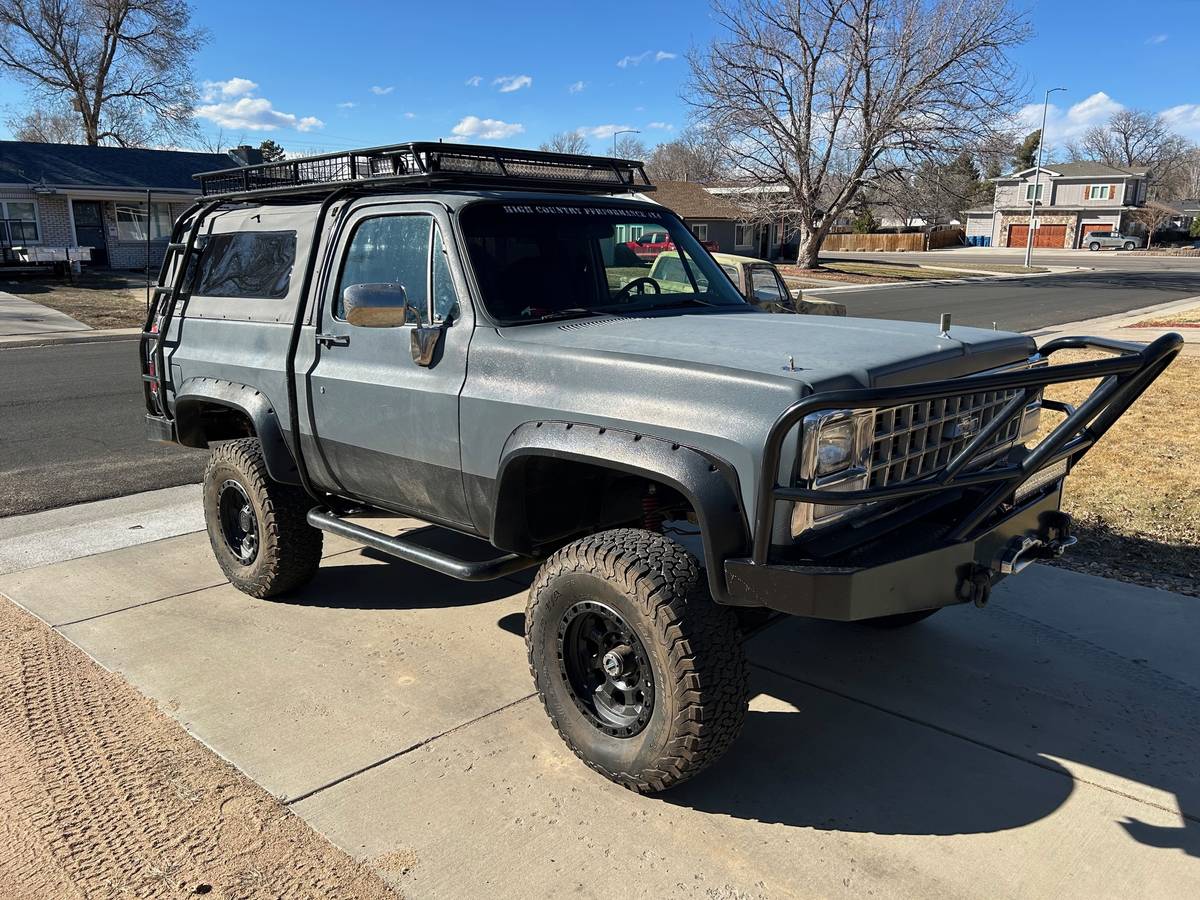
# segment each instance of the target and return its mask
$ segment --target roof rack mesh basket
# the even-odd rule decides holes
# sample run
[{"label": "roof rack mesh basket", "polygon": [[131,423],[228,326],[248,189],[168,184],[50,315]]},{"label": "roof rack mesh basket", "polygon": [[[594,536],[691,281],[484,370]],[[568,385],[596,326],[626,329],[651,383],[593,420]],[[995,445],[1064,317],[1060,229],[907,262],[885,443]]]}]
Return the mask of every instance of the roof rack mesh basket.
[{"label": "roof rack mesh basket", "polygon": [[458,183],[610,193],[653,190],[641,162],[604,157],[468,145],[436,143],[408,143],[281,161],[198,174],[203,197],[244,197],[284,194],[319,194],[350,185],[359,185],[365,188],[454,182]]}]

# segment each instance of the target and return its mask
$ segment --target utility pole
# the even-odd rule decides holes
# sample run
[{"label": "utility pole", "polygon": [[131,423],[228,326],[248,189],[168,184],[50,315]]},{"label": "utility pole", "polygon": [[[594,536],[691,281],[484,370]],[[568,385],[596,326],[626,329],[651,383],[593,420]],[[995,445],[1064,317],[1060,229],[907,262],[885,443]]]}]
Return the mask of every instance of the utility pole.
[{"label": "utility pole", "polygon": [[1041,129],[1039,133],[1039,142],[1035,173],[1035,181],[1030,201],[1030,216],[1027,237],[1027,244],[1024,264],[1026,268],[1031,267],[1032,251],[1036,221],[1036,207],[1040,185],[1040,173],[1044,145],[1046,141],[1045,132],[1049,97],[1051,93],[1058,91],[1066,91],[1065,87],[1055,87],[1046,91]]}]

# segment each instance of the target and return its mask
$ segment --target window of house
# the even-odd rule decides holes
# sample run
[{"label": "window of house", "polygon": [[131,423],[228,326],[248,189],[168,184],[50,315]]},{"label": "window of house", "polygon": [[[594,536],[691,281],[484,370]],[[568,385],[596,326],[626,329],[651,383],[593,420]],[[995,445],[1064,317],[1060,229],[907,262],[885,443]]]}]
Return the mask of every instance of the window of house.
[{"label": "window of house", "polygon": [[[146,241],[147,215],[145,202],[119,202],[115,204],[116,211],[118,239],[124,241]],[[149,222],[150,240],[169,240],[173,223],[169,203],[151,203]]]},{"label": "window of house", "polygon": [[706,223],[692,225],[692,230],[697,239],[701,241],[708,241],[708,224]]},{"label": "window of house", "polygon": [[268,299],[280,299],[286,296],[295,259],[296,231],[265,231],[261,232],[233,232],[209,236],[197,263],[192,294],[198,296]]},{"label": "window of house", "polygon": [[753,239],[753,226],[748,224],[735,224],[735,246],[742,247],[751,246]]},{"label": "window of house", "polygon": [[0,238],[15,244],[40,241],[40,233],[38,224],[36,203],[21,201],[0,201]]},{"label": "window of house", "polygon": [[1110,185],[1092,185],[1088,190],[1088,198],[1093,200],[1102,199],[1113,199]]},{"label": "window of house", "polygon": [[1044,189],[1045,185],[1041,183],[1036,185],[1030,184],[1026,185],[1025,198],[1027,201],[1031,201],[1035,199],[1035,188],[1036,190],[1036,199],[1039,201],[1043,199]]},{"label": "window of house", "polygon": [[374,217],[363,221],[356,229],[345,257],[336,296],[335,316],[344,320],[344,292],[347,287],[358,284],[400,284],[404,288],[408,304],[415,310],[421,322],[428,322],[431,272],[431,245],[433,217],[425,214],[406,214]]}]

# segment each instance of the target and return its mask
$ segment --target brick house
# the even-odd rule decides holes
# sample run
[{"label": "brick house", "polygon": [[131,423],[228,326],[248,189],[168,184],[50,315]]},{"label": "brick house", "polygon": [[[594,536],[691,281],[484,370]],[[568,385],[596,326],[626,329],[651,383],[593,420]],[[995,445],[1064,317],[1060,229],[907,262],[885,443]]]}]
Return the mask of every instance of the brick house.
[{"label": "brick house", "polygon": [[[16,261],[15,248],[91,248],[91,266],[140,269],[146,265],[147,233],[149,229],[151,266],[159,264],[173,224],[198,194],[195,173],[261,162],[261,152],[249,147],[240,147],[223,154],[10,141],[0,141],[0,265]],[[150,207],[147,211],[147,191],[150,190]]]},{"label": "brick house", "polygon": [[[1037,187],[1037,212],[1034,246],[1049,248],[1079,248],[1084,234],[1091,231],[1120,231],[1136,234],[1145,229],[1133,221],[1128,212],[1146,203],[1147,173],[1145,169],[1119,168],[1093,162],[1075,162],[1042,166]],[[1028,237],[1030,206],[1034,194],[1036,169],[1032,169],[992,178],[996,191],[992,209],[967,210],[966,237],[986,238],[996,247],[1025,247]]]}]

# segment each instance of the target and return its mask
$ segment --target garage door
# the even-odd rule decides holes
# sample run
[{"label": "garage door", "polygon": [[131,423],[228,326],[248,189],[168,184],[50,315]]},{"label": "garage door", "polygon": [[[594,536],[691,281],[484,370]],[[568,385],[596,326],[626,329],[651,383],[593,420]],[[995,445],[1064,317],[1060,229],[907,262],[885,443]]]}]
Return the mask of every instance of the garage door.
[{"label": "garage door", "polygon": [[[1038,226],[1035,230],[1034,246],[1040,248],[1065,248],[1067,225],[1054,225],[1044,224]],[[1013,247],[1025,247],[1028,237],[1028,225],[1020,224],[1010,226],[1008,246]]]},{"label": "garage door", "polygon": [[1080,228],[1079,236],[1080,240],[1079,246],[1084,246],[1083,240],[1085,235],[1091,232],[1107,232],[1113,230],[1113,226],[1108,223],[1084,223]]}]

